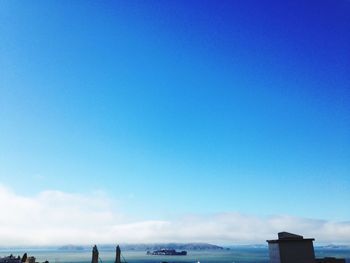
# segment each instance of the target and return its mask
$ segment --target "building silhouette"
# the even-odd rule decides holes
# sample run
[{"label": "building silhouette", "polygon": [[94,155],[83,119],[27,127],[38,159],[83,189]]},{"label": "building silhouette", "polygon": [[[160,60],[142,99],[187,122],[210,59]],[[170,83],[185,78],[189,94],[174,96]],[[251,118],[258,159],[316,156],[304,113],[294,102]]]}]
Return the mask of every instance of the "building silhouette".
[{"label": "building silhouette", "polygon": [[270,263],[345,263],[345,259],[340,259],[328,257],[320,259],[316,259],[315,256],[313,244],[314,238],[303,238],[303,236],[290,233],[286,232],[279,232],[277,240],[267,240],[269,248]]}]

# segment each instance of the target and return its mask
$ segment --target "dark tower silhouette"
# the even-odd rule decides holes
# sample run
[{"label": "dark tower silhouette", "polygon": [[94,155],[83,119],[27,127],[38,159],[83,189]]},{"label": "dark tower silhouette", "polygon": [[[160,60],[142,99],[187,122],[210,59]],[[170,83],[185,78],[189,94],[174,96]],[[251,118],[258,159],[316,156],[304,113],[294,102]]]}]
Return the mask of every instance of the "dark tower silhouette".
[{"label": "dark tower silhouette", "polygon": [[98,263],[98,261],[99,253],[96,245],[95,244],[92,250],[92,259],[91,263]]},{"label": "dark tower silhouette", "polygon": [[26,262],[27,260],[27,253],[24,253],[22,257],[21,262]]},{"label": "dark tower silhouette", "polygon": [[119,245],[117,245],[116,250],[116,256],[115,263],[121,263],[121,257],[120,259],[121,253],[121,251]]}]

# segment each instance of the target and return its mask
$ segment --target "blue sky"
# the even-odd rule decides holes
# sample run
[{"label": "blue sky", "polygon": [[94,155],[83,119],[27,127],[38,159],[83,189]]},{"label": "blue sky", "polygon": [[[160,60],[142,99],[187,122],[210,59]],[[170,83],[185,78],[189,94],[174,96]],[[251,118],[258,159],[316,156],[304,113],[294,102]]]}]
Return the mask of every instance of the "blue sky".
[{"label": "blue sky", "polygon": [[140,219],[167,219],[186,214],[203,214],[235,212],[260,216],[285,215],[326,220],[350,221],[350,178],[350,2],[345,0],[301,1],[250,1],[33,1],[2,1],[0,7],[0,183],[27,197],[32,197],[43,191],[50,190],[87,195],[97,192],[104,193],[126,213]]}]

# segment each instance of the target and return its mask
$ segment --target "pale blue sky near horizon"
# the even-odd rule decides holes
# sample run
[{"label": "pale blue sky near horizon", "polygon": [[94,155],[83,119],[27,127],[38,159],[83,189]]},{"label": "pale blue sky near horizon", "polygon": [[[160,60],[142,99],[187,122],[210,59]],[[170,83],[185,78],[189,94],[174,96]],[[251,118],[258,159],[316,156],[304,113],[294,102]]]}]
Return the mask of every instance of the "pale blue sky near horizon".
[{"label": "pale blue sky near horizon", "polygon": [[29,196],[48,189],[87,194],[94,191],[102,191],[115,200],[126,212],[142,218],[160,218],[192,213],[202,214],[231,211],[260,215],[283,214],[331,220],[350,221],[350,179],[350,1],[265,1],[241,1],[1,1],[0,9],[0,183]]}]

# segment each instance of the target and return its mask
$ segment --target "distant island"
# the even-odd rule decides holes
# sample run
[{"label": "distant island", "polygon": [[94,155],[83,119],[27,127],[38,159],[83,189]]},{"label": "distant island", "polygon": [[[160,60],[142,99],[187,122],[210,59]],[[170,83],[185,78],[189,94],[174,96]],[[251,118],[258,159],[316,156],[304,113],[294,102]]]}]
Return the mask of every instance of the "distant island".
[{"label": "distant island", "polygon": [[148,251],[147,250],[147,255],[159,255],[176,256],[185,256],[187,255],[187,251],[185,251],[177,252],[176,250],[172,249],[160,249],[162,250],[157,250],[152,252]]},{"label": "distant island", "polygon": [[[207,250],[224,250],[223,247],[207,243],[156,243],[152,244],[120,244],[120,248],[125,251],[155,251],[164,249],[171,250],[187,251],[190,250],[194,251]],[[92,247],[88,246],[64,245],[66,246],[59,247],[58,250],[63,251],[89,251]],[[111,251],[115,250],[115,245],[106,244],[104,245],[99,245],[99,250],[104,251]]]}]

